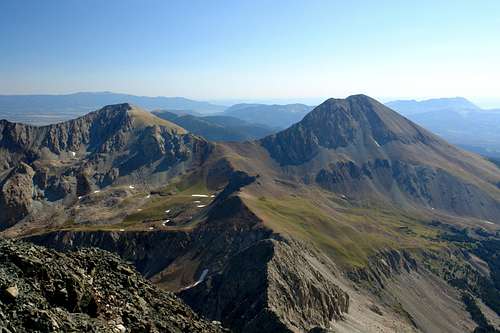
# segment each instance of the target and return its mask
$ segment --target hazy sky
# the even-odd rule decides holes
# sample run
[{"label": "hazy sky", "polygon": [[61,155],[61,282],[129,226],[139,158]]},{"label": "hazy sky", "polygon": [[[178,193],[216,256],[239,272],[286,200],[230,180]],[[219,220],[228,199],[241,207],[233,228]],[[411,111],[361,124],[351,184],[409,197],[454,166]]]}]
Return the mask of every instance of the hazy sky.
[{"label": "hazy sky", "polygon": [[266,1],[252,0],[215,1],[43,0],[0,0],[0,94],[29,93],[64,93],[78,91],[112,91],[148,95],[182,96],[201,99],[242,99],[340,97],[355,93],[362,93],[381,98],[465,96],[473,99],[499,97],[500,63],[500,1],[380,1]]}]

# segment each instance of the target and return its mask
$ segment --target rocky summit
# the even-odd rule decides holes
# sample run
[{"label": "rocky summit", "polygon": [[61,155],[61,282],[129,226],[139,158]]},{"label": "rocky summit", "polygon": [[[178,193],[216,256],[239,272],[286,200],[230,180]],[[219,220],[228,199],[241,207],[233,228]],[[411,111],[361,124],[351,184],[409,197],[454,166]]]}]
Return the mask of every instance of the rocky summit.
[{"label": "rocky summit", "polygon": [[108,332],[113,333],[138,332],[224,332],[218,324],[204,321],[177,297],[171,293],[159,290],[116,256],[101,250],[89,249],[64,254],[22,242],[0,240],[0,332]]},{"label": "rocky summit", "polygon": [[[0,120],[0,207],[5,213],[0,216],[0,230],[14,225],[23,219],[37,223],[52,220],[55,215],[68,215],[66,210],[80,198],[108,186],[121,184],[124,188],[147,187],[152,183],[156,185],[165,184],[167,180],[190,168],[198,166],[206,157],[211,148],[210,144],[204,139],[189,134],[180,127],[129,104],[125,103],[105,107],[76,119],[56,124],[44,126],[33,126]],[[42,217],[47,213],[51,216]]]}]

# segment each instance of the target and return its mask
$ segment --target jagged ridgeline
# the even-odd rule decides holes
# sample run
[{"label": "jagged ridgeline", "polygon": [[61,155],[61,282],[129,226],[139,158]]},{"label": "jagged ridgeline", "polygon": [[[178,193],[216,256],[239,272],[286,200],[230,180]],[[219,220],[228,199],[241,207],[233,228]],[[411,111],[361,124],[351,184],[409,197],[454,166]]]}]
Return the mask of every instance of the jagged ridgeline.
[{"label": "jagged ridgeline", "polygon": [[54,209],[54,206],[72,206],[77,198],[114,184],[135,184],[144,188],[152,184],[162,184],[187,169],[199,166],[207,157],[212,146],[201,138],[187,134],[185,130],[167,121],[156,117],[147,112],[127,104],[120,104],[107,107],[77,119],[66,122],[40,127],[10,123],[6,121],[0,121],[0,168],[2,191],[0,198],[0,208],[5,212],[0,218],[0,227],[5,228],[32,214]]},{"label": "jagged ridgeline", "polygon": [[367,96],[358,95],[343,99],[329,99],[307,114],[301,121],[287,129],[260,140],[236,143],[211,143],[153,115],[126,104],[110,106],[73,121],[42,127],[1,122],[0,205],[6,213],[0,217],[4,235],[64,250],[95,246],[115,253],[133,264],[144,276],[163,289],[175,292],[199,314],[236,332],[453,332],[492,331],[500,322],[498,252],[500,209],[500,168],[476,155],[460,150]]}]

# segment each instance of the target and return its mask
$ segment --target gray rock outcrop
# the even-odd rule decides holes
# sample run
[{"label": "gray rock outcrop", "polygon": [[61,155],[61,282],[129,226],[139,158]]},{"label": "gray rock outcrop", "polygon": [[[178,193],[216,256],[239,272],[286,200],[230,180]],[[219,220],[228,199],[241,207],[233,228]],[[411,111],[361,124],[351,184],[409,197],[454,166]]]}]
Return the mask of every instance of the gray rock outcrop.
[{"label": "gray rock outcrop", "polygon": [[213,333],[224,331],[220,325],[204,321],[179,299],[171,293],[159,290],[116,256],[101,250],[89,249],[63,254],[55,251],[21,242],[0,240],[0,326],[11,332],[201,332]]}]

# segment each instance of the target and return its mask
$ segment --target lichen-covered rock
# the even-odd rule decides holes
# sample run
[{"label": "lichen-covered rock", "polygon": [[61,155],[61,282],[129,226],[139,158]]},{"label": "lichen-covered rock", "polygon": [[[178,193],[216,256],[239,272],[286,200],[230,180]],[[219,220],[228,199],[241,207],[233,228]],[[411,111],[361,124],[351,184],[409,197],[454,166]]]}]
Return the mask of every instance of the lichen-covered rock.
[{"label": "lichen-covered rock", "polygon": [[203,320],[179,299],[171,293],[159,290],[116,256],[104,251],[95,249],[86,249],[78,252],[62,253],[17,241],[0,240],[0,326],[12,332],[223,332],[220,325]]}]

